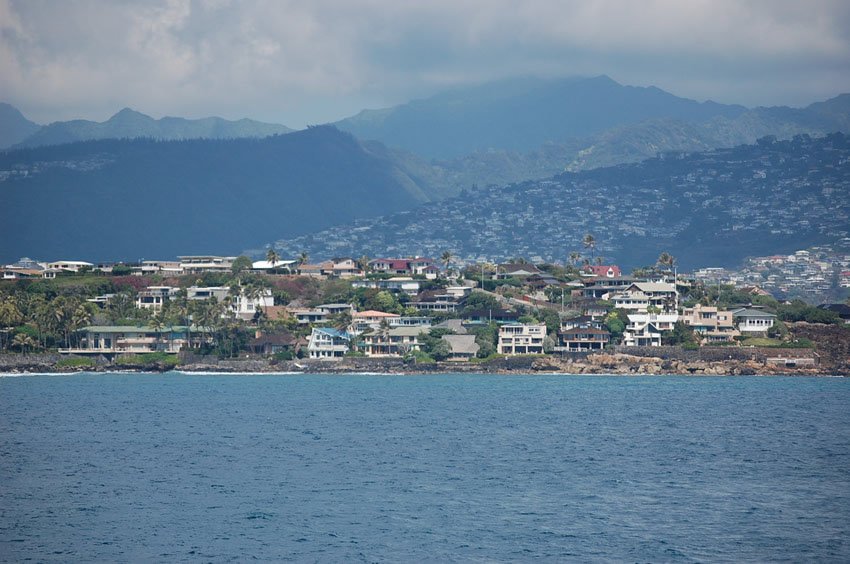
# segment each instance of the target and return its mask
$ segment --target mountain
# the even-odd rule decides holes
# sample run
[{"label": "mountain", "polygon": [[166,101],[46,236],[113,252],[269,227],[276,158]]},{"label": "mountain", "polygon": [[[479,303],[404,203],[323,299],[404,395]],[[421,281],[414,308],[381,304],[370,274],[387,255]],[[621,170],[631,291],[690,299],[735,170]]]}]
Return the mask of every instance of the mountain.
[{"label": "mountain", "polygon": [[637,163],[562,174],[546,179],[466,190],[458,196],[399,213],[352,222],[294,238],[283,237],[273,244],[285,256],[306,250],[312,257],[345,256],[437,256],[449,249],[460,259],[501,261],[520,256],[537,261],[565,261],[571,250],[590,255],[581,243],[584,235],[591,232],[597,240],[595,255],[626,268],[652,264],[663,250],[677,257],[682,268],[709,266],[737,266],[747,256],[790,252],[811,245],[830,243],[850,234],[850,137],[838,133],[816,138],[802,134],[784,142],[765,137],[755,144],[693,153],[667,154]]},{"label": "mountain", "polygon": [[41,126],[25,118],[18,109],[6,103],[0,103],[0,150],[16,144],[20,142],[37,131]]},{"label": "mountain", "polygon": [[19,148],[61,144],[87,140],[149,138],[163,140],[202,139],[221,139],[255,137],[266,137],[272,135],[288,133],[292,130],[286,126],[266,123],[245,119],[230,121],[217,117],[212,117],[193,120],[175,117],[166,117],[156,120],[146,115],[125,107],[105,122],[78,120],[51,123],[32,133],[15,146]]},{"label": "mountain", "polygon": [[107,260],[174,257],[179,254],[236,253],[259,240],[298,235],[348,221],[409,209],[434,197],[431,189],[407,173],[377,143],[363,144],[350,135],[327,125],[285,135],[256,139],[160,141],[148,139],[126,140],[100,140],[0,152],[0,264],[22,256]]},{"label": "mountain", "polygon": [[591,136],[613,128],[657,118],[666,118],[698,123],[716,117],[735,118],[746,111],[745,107],[707,102],[701,103],[676,96],[654,87],[623,86],[605,75],[592,78],[547,79],[512,79],[449,92],[383,110],[367,110],[336,123],[338,128],[351,132],[361,139],[375,139],[389,146],[410,151],[426,158],[452,159],[475,151],[498,149],[512,151],[531,151],[546,143]]}]

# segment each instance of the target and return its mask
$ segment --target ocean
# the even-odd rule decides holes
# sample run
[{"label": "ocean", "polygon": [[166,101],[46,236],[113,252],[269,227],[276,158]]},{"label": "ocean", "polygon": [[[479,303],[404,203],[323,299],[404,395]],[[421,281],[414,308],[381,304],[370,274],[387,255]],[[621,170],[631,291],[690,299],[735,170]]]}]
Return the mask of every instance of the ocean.
[{"label": "ocean", "polygon": [[850,561],[850,379],[781,377],[630,377],[518,375],[199,375],[167,374],[89,374],[0,377],[0,561],[43,561],[366,561],[583,561],[679,562]]}]

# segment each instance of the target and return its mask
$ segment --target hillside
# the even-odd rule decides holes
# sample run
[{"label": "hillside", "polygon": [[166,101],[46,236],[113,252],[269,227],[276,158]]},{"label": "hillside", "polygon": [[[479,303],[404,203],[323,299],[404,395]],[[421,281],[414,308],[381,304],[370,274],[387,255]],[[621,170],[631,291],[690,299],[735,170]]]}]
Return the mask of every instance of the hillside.
[{"label": "hillside", "polygon": [[265,123],[247,119],[232,121],[214,117],[193,120],[176,117],[165,117],[157,120],[125,107],[106,121],[102,122],[78,120],[55,122],[37,129],[16,144],[16,148],[33,147],[69,143],[88,140],[149,138],[161,140],[204,139],[221,139],[255,137],[266,137],[271,135],[289,133],[291,129],[282,125]]},{"label": "hillside", "polygon": [[657,88],[623,86],[605,75],[593,78],[545,79],[514,79],[445,93],[383,110],[365,110],[336,124],[339,128],[353,133],[360,138],[378,140],[389,146],[410,151],[426,158],[450,159],[478,151],[493,149],[524,152],[534,150],[546,143],[593,136],[609,129],[652,119],[665,118],[694,122],[700,122],[716,117],[734,118],[746,111],[745,107],[695,101],[678,97]]},{"label": "hillside", "polygon": [[0,150],[9,147],[22,141],[29,136],[35,133],[41,126],[25,118],[17,108],[5,103],[0,103]]},{"label": "hillside", "polygon": [[173,257],[178,254],[209,253],[235,253],[257,241],[302,234],[358,218],[366,218],[407,209],[432,198],[432,192],[400,168],[373,143],[366,147],[350,135],[329,127],[318,127],[299,132],[262,139],[167,141],[139,140],[101,140],[0,153],[0,262],[6,263],[25,255],[49,259],[106,260]]},{"label": "hillside", "polygon": [[[307,250],[311,256],[414,255],[438,256],[447,249],[466,260],[503,260],[518,256],[536,260],[564,262],[571,251],[604,258],[628,268],[654,263],[661,251],[670,251],[685,269],[700,266],[737,266],[747,256],[788,252],[810,245],[831,242],[850,233],[850,138],[840,133],[821,138],[798,136],[789,141],[761,140],[756,144],[689,154],[670,154],[638,163],[559,175],[545,180],[528,181],[503,187],[481,187],[452,198],[407,211],[369,220],[363,220],[296,238],[281,238],[274,244],[284,256]],[[599,245],[592,253],[580,243],[585,233],[593,233]]]}]

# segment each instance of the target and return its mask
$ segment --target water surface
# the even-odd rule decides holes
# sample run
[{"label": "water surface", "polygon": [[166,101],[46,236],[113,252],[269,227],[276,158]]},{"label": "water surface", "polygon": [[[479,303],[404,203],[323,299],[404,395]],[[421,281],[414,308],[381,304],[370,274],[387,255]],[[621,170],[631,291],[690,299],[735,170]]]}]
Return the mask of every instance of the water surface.
[{"label": "water surface", "polygon": [[365,561],[575,560],[590,561],[849,561],[850,550],[850,380],[829,378],[481,376],[469,375],[383,376],[168,375],[96,374],[0,378],[0,560],[7,561],[224,561],[228,560]]}]

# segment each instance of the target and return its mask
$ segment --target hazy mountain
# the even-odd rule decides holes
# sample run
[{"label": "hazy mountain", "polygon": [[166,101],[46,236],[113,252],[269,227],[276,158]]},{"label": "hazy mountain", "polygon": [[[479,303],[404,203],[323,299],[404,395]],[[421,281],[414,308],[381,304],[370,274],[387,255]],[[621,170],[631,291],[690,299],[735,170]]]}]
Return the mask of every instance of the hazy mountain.
[{"label": "hazy mountain", "polygon": [[410,151],[424,157],[446,159],[488,149],[531,151],[546,143],[591,136],[613,128],[657,118],[668,118],[698,123],[716,117],[735,118],[746,111],[745,107],[707,102],[702,103],[678,97],[657,88],[624,86],[606,76],[591,78],[551,79],[519,79],[497,82],[449,92],[383,110],[365,110],[336,124],[339,128],[353,133],[360,138],[378,140],[390,146]]},{"label": "hazy mountain", "polygon": [[[280,238],[274,244],[284,255],[307,250],[311,256],[412,255],[438,256],[447,249],[463,260],[506,260],[512,257],[564,262],[570,251],[578,251],[592,259],[597,255],[628,268],[654,263],[661,251],[674,253],[683,268],[706,266],[736,266],[747,256],[788,252],[811,245],[830,243],[850,234],[850,137],[838,132],[820,139],[802,135],[784,142],[765,137],[755,144],[695,153],[669,154],[637,163],[602,168],[502,186],[482,187],[416,209],[346,224],[294,238]],[[598,245],[592,253],[581,244],[586,232],[594,235]]]},{"label": "hazy mountain", "polygon": [[25,118],[17,108],[5,103],[0,103],[0,149],[4,149],[20,142],[37,131],[41,126]]},{"label": "hazy mountain", "polygon": [[52,123],[37,130],[18,143],[17,147],[31,147],[69,143],[79,141],[101,139],[117,139],[150,138],[162,140],[199,139],[221,139],[255,137],[266,137],[271,135],[289,133],[291,129],[282,125],[265,123],[247,119],[231,121],[216,117],[191,120],[177,117],[165,117],[157,120],[126,107],[104,122],[97,122],[85,120],[76,120]]},{"label": "hazy mountain", "polygon": [[377,143],[362,144],[349,134],[327,126],[261,139],[158,141],[148,139],[88,141],[0,153],[0,264],[24,256],[97,260],[153,258],[198,253],[236,253],[259,240],[271,240],[282,235],[294,236],[348,221],[408,209],[431,198],[431,189],[406,173]]}]

